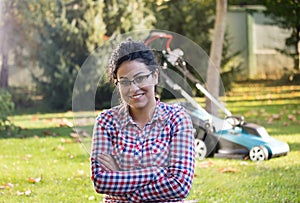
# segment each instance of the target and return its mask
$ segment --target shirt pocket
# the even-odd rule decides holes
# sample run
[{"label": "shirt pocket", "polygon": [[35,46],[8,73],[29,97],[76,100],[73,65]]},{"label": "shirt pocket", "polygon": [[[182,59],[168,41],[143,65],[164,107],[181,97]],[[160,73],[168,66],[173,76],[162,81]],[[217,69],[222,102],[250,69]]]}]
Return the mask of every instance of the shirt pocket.
[{"label": "shirt pocket", "polygon": [[143,157],[143,165],[148,166],[156,166],[163,167],[168,166],[169,158],[169,145],[166,141],[162,140],[156,140],[152,142],[149,145],[146,149],[146,156]]},{"label": "shirt pocket", "polygon": [[117,144],[113,146],[113,155],[121,170],[127,170],[135,168],[135,163],[134,148],[135,144],[131,143],[125,139],[121,138],[121,139]]}]

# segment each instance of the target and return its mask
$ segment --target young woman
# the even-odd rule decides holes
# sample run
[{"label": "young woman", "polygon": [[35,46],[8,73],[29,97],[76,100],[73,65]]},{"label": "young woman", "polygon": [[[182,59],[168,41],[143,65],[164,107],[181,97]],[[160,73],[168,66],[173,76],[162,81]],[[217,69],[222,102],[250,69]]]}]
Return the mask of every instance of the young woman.
[{"label": "young woman", "polygon": [[127,40],[119,45],[112,54],[109,65],[110,73],[112,79],[118,87],[121,96],[122,104],[100,113],[96,120],[94,128],[91,158],[91,166],[92,178],[95,189],[98,193],[106,194],[104,202],[181,202],[189,194],[194,174],[194,140],[192,123],[189,117],[185,112],[183,108],[177,105],[164,103],[155,97],[155,87],[158,83],[159,72],[154,55],[142,42]]}]

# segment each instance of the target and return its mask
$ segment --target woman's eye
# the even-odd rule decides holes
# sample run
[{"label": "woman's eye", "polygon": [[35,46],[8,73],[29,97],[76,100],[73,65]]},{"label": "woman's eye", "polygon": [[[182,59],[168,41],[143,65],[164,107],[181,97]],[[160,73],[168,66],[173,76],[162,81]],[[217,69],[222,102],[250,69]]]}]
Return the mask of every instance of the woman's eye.
[{"label": "woman's eye", "polygon": [[136,78],[135,77],[135,81],[138,83],[142,82],[144,80],[145,76],[140,76]]},{"label": "woman's eye", "polygon": [[130,81],[123,80],[125,81],[120,81],[121,86],[122,85],[126,85],[126,86],[130,84]]}]

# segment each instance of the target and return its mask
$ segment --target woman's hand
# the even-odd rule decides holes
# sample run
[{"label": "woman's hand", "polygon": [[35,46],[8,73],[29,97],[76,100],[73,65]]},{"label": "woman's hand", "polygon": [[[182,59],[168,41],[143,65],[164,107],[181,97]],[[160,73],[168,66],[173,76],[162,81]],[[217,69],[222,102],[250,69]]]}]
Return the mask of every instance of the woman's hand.
[{"label": "woman's hand", "polygon": [[120,171],[120,169],[113,156],[109,154],[98,154],[97,157],[97,161],[101,163],[104,170],[108,171],[109,172]]}]

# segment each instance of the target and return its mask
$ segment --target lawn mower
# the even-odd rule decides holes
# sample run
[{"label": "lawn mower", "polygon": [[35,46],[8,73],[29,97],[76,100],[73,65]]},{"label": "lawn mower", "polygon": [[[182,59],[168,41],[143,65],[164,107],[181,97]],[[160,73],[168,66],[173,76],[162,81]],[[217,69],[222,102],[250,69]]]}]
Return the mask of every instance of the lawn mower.
[{"label": "lawn mower", "polygon": [[[249,159],[253,161],[261,161],[280,156],[287,155],[289,151],[289,145],[270,136],[264,127],[253,123],[246,122],[243,116],[235,116],[220,102],[209,93],[195,76],[187,69],[186,64],[187,64],[183,57],[184,53],[181,49],[178,48],[171,50],[170,45],[174,35],[166,33],[153,31],[150,34],[145,41],[145,44],[151,47],[151,43],[158,39],[162,39],[166,40],[165,47],[166,49],[162,51],[162,61],[163,67],[160,76],[166,85],[173,90],[180,93],[180,95],[187,101],[181,101],[179,102],[190,116],[195,130],[195,148],[197,158],[201,160],[207,157],[231,158],[238,159]],[[195,85],[196,89],[202,92],[213,104],[225,113],[224,119],[209,113],[197,103],[193,97],[170,77],[166,72],[169,64],[185,77],[189,79]]]}]

